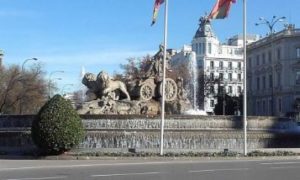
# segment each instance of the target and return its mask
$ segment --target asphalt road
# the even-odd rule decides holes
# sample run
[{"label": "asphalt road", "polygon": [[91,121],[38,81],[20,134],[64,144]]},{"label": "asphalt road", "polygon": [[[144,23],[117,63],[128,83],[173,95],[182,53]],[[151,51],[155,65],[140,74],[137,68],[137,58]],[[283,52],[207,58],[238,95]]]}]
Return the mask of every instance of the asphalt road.
[{"label": "asphalt road", "polygon": [[107,160],[0,160],[0,179],[3,180],[95,180],[99,179],[104,180],[296,180],[300,179],[300,160],[172,160],[168,161],[162,160],[124,160],[120,161],[116,160],[111,161]]}]

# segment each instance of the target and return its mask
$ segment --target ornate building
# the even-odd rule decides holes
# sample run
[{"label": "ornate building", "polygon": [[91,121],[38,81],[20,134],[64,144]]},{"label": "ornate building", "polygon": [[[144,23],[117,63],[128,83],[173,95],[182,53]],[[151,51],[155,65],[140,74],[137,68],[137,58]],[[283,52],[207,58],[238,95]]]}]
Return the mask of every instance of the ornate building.
[{"label": "ornate building", "polygon": [[[220,42],[214,33],[211,26],[210,20],[203,16],[200,20],[200,25],[192,41],[192,49],[196,54],[197,61],[199,70],[199,74],[200,73],[204,74],[204,82],[202,82],[202,88],[199,92],[203,102],[203,107],[199,107],[209,113],[213,113],[216,102],[217,104],[216,96],[221,93],[225,93],[231,96],[238,96],[242,93],[243,89],[243,58],[242,49],[243,41],[242,36],[235,36],[229,39],[227,43],[225,44],[220,43]],[[259,36],[253,35],[247,35],[247,44],[257,40]]]},{"label": "ornate building", "polygon": [[294,25],[289,25],[283,30],[277,33],[273,33],[262,39],[247,46],[247,64],[248,102],[248,115],[261,115],[265,116],[269,115],[278,116],[285,116],[290,114],[295,111],[295,106],[297,102],[300,102],[300,29],[295,29]]}]

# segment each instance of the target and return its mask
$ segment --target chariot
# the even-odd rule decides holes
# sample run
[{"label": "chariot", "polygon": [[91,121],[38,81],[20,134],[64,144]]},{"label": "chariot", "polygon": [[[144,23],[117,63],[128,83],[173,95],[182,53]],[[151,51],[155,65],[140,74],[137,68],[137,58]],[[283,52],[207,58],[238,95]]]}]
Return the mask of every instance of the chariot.
[{"label": "chariot", "polygon": [[[157,78],[153,77],[148,77],[150,78],[146,78],[139,80],[129,93],[130,93],[130,95],[140,100],[144,101],[148,101],[154,98],[155,99],[162,97],[162,85],[163,85],[162,81]],[[176,100],[178,91],[178,88],[176,83],[173,79],[169,78],[166,78],[165,83],[165,101],[172,101]]]}]

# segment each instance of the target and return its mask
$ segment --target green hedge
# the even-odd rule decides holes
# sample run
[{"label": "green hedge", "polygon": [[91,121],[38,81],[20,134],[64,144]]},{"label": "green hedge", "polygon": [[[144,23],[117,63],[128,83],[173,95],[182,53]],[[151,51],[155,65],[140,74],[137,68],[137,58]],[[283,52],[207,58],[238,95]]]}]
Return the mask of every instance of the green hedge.
[{"label": "green hedge", "polygon": [[44,153],[49,154],[59,154],[69,150],[75,146],[79,144],[83,137],[84,133],[81,120],[79,116],[72,106],[70,101],[65,99],[59,95],[56,95],[48,101],[40,110],[37,117],[33,122],[31,131],[33,141]]}]

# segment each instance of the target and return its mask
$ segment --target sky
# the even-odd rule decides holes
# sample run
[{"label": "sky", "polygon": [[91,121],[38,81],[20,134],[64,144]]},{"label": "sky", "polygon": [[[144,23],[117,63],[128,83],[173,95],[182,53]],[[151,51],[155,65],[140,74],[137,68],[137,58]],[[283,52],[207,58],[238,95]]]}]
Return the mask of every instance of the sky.
[{"label": "sky", "polygon": [[[4,65],[8,66],[13,64],[22,65],[26,59],[36,57],[39,61],[27,61],[24,67],[28,68],[36,63],[41,63],[48,79],[52,71],[64,71],[64,73],[55,73],[50,77],[54,80],[58,78],[63,79],[55,81],[60,89],[72,83],[65,91],[71,91],[79,88],[81,83],[80,73],[83,66],[86,72],[97,74],[102,70],[109,73],[120,72],[120,64],[125,64],[127,58],[144,56],[148,54],[152,55],[158,50],[158,46],[163,40],[164,9],[162,5],[159,13],[157,23],[151,27],[151,22],[154,0],[28,0],[0,0],[0,28],[0,47],[4,52]],[[180,49],[185,44],[190,44],[199,24],[199,18],[210,11],[217,0],[169,0],[169,23],[168,48]],[[300,29],[300,18],[299,14],[300,0],[247,0],[247,33],[264,35],[269,31],[266,25],[255,26],[260,16],[270,20],[274,15],[278,17],[285,16],[288,23],[294,24]],[[237,34],[242,34],[242,0],[238,0],[232,7],[228,18],[221,20],[213,20],[212,25],[213,29],[220,41],[224,42],[230,37]],[[274,27],[278,31],[283,28],[283,24],[279,23]]]}]

